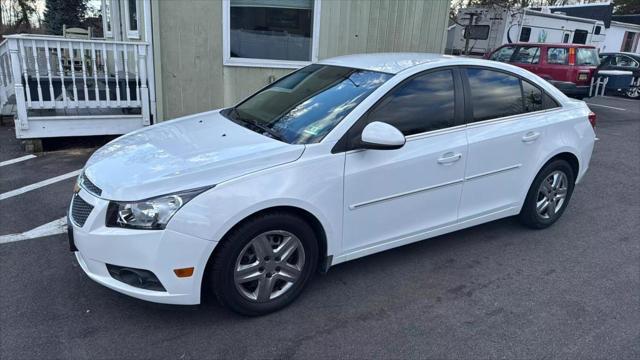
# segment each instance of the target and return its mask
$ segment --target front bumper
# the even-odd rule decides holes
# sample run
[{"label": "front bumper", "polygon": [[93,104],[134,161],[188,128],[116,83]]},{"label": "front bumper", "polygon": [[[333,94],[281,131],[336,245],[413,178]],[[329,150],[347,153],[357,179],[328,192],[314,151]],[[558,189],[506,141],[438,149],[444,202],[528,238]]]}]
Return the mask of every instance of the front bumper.
[{"label": "front bumper", "polygon": [[[201,284],[207,260],[217,243],[170,230],[140,230],[106,227],[105,223],[108,201],[94,196],[82,189],[77,195],[94,207],[82,227],[69,220],[70,248],[76,247],[75,255],[80,266],[91,279],[113,290],[144,300],[161,303],[190,305],[200,303]],[[107,268],[106,264],[148,270],[156,276],[166,291],[149,290],[127,284],[112,277]],[[193,276],[180,278],[172,270],[194,266]]]}]

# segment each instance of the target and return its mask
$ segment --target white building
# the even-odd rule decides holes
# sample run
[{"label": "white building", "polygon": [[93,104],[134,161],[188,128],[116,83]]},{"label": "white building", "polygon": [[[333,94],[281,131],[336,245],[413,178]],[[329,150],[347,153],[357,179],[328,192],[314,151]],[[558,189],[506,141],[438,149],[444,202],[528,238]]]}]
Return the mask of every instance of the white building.
[{"label": "white building", "polygon": [[640,54],[640,48],[639,44],[640,38],[640,25],[633,24],[615,21],[612,21],[609,29],[607,29],[606,36],[602,47],[601,48],[601,52],[628,52]]}]

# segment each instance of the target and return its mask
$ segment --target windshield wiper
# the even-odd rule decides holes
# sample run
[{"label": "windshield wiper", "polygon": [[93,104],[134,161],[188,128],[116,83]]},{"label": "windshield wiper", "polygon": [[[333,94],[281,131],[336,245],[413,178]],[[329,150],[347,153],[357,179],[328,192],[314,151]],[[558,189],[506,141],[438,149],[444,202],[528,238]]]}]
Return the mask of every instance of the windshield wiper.
[{"label": "windshield wiper", "polygon": [[235,119],[241,122],[252,126],[266,133],[271,137],[279,141],[286,142],[286,141],[279,133],[272,129],[266,126],[261,124],[255,120],[244,118],[240,116],[238,110],[234,107],[231,111]]}]

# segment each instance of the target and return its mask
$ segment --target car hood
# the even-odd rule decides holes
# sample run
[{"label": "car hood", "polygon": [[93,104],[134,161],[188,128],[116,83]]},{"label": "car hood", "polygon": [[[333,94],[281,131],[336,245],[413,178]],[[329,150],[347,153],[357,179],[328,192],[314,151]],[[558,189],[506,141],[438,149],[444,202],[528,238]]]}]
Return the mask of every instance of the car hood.
[{"label": "car hood", "polygon": [[225,118],[217,110],[166,122],[133,132],[114,140],[95,152],[88,161],[84,169],[84,174],[91,182],[102,190],[101,198],[114,200],[139,200],[179,191],[214,185],[236,177],[296,160],[302,155],[305,146],[287,144],[249,130]]}]

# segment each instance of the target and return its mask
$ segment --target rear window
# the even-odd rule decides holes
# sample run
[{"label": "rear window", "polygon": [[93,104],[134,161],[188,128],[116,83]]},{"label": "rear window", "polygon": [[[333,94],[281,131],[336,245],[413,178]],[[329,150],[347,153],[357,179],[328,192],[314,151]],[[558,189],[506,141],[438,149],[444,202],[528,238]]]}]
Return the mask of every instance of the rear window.
[{"label": "rear window", "polygon": [[598,55],[596,49],[586,48],[578,48],[576,52],[576,65],[592,65],[596,66],[600,63]]},{"label": "rear window", "polygon": [[547,53],[547,63],[552,64],[567,64],[568,62],[568,49],[566,48],[548,48]]},{"label": "rear window", "polygon": [[488,39],[490,27],[489,25],[469,25],[465,27],[464,34],[464,39],[479,40],[484,40]]}]

